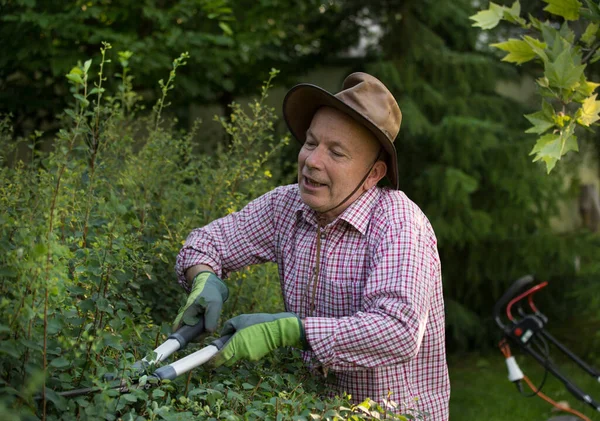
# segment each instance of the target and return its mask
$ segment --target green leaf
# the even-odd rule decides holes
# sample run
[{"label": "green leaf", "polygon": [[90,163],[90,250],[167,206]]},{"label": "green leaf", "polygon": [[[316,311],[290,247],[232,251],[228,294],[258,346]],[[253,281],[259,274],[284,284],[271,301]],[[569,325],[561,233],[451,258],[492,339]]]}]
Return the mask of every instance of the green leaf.
[{"label": "green leaf", "polygon": [[582,5],[578,0],[544,0],[544,2],[549,4],[543,9],[548,12],[562,17],[566,20],[570,20],[574,21],[579,19],[579,12]]},{"label": "green leaf", "polygon": [[122,338],[118,336],[114,335],[109,332],[102,332],[102,337],[103,343],[105,346],[109,346],[118,351],[122,351],[124,349],[122,345]]},{"label": "green leaf", "polygon": [[77,117],[73,110],[69,109],[65,109],[64,111],[66,115],[67,115],[73,119],[75,120]]},{"label": "green leaf", "polygon": [[90,95],[91,95],[99,93],[104,93],[105,91],[105,89],[103,88],[99,88],[95,87],[87,94]]},{"label": "green leaf", "polygon": [[578,152],[579,150],[578,148],[577,137],[571,134],[568,138],[565,139],[564,146],[563,155],[570,151]]},{"label": "green leaf", "polygon": [[600,84],[598,83],[591,82],[587,80],[586,81],[584,77],[584,80],[580,82],[580,84],[578,88],[577,87],[577,92],[581,94],[586,98],[590,96],[596,89]]},{"label": "green leaf", "polygon": [[510,9],[506,9],[505,7],[505,12],[516,16],[520,16],[521,8],[521,6],[519,0],[516,0],[513,4]]},{"label": "green leaf", "polygon": [[[532,161],[535,162],[542,159],[546,164],[547,170],[549,174],[560,157],[560,135],[548,134],[541,137],[537,140],[536,144],[530,154],[531,155],[536,155]],[[559,158],[555,157],[557,155],[556,151],[558,151]]]},{"label": "green leaf", "polygon": [[12,341],[4,340],[0,342],[0,355],[5,354],[17,359],[21,357],[20,353],[15,345]]},{"label": "green leaf", "polygon": [[53,359],[49,365],[53,367],[59,368],[63,368],[68,366],[72,363],[64,357],[58,357],[60,358]]},{"label": "green leaf", "polygon": [[560,35],[556,29],[550,26],[548,22],[543,22],[545,23],[540,23],[540,30],[543,39],[546,44],[552,49],[556,40],[560,39]]},{"label": "green leaf", "polygon": [[503,16],[506,21],[524,26],[526,23],[525,19],[520,17],[521,10],[521,6],[518,0],[513,3],[510,9],[505,7]]},{"label": "green leaf", "polygon": [[45,243],[37,243],[33,248],[32,252],[32,256],[33,258],[37,258],[46,254],[48,249]]},{"label": "green leaf", "polygon": [[492,47],[498,48],[509,53],[501,61],[513,62],[511,63],[521,64],[530,60],[536,57],[536,53],[535,53],[530,45],[525,41],[514,39],[510,39],[504,42],[491,44]]},{"label": "green leaf", "polygon": [[597,4],[596,5],[594,0],[584,0],[588,8],[591,15],[592,20],[600,20],[600,9],[598,5]]},{"label": "green leaf", "polygon": [[79,308],[80,310],[85,312],[93,310],[95,308],[95,304],[93,300],[90,298],[84,300],[79,303]]},{"label": "green leaf", "polygon": [[49,388],[45,388],[46,394],[46,399],[47,399],[54,404],[59,411],[65,411],[68,409],[67,400],[63,397],[59,395],[53,390]]},{"label": "green leaf", "polygon": [[525,131],[528,133],[532,133],[541,134],[549,129],[554,126],[554,121],[553,119],[554,111],[551,106],[551,105],[544,101],[542,110],[535,113],[529,114],[524,116],[530,121],[530,123],[534,126]]},{"label": "green leaf", "polygon": [[590,46],[596,39],[596,35],[600,26],[598,23],[591,22],[587,27],[584,33],[581,37],[582,42],[583,42],[588,46]]},{"label": "green leaf", "polygon": [[59,332],[64,326],[64,319],[60,318],[54,318],[48,321],[47,333],[50,335],[53,335]]},{"label": "green leaf", "polygon": [[567,41],[570,45],[575,43],[575,32],[570,28],[569,23],[565,21],[561,26],[559,33],[563,39]]},{"label": "green leaf", "polygon": [[157,389],[152,392],[152,397],[155,399],[161,398],[165,396],[166,393],[162,390],[161,389]]},{"label": "green leaf", "polygon": [[538,139],[535,146],[530,153],[530,155],[536,155],[533,160],[535,162],[541,160],[543,160],[546,164],[548,174],[555,166],[558,160],[569,151],[578,151],[577,137],[573,135],[574,129],[574,124],[570,124],[558,133],[550,133],[543,136]]},{"label": "green leaf", "polygon": [[122,397],[123,398],[127,401],[130,402],[137,402],[137,397],[134,395],[130,393],[125,393],[127,394],[123,394]]},{"label": "green leaf", "polygon": [[490,1],[490,6],[488,10],[480,11],[474,15],[473,15],[468,18],[476,22],[472,26],[481,28],[484,30],[495,28],[503,17],[505,8]]},{"label": "green leaf", "polygon": [[227,23],[223,22],[219,22],[219,26],[227,36],[233,36],[233,32],[231,28]]},{"label": "green leaf", "polygon": [[68,79],[76,84],[82,85],[84,84],[83,80],[79,74],[75,73],[70,73],[66,75],[67,79]]},{"label": "green leaf", "polygon": [[88,59],[84,64],[83,71],[87,74],[91,65],[92,61],[92,59]]},{"label": "green leaf", "polygon": [[97,301],[96,305],[99,310],[106,313],[113,314],[113,310],[111,306],[110,307],[110,302],[105,298],[104,297],[100,297]]},{"label": "green leaf", "polygon": [[545,70],[545,75],[548,79],[551,85],[557,87],[564,89],[571,90],[577,87],[586,65],[576,65],[576,58],[569,49],[564,49],[553,63],[546,63]]},{"label": "green leaf", "polygon": [[584,126],[588,127],[600,119],[599,112],[600,114],[600,101],[596,101],[597,93],[585,99],[581,108],[581,116],[577,120],[578,123]]},{"label": "green leaf", "polygon": [[74,97],[79,101],[80,101],[83,107],[87,107],[89,105],[89,101],[84,97],[80,94],[73,94]]},{"label": "green leaf", "polygon": [[523,38],[525,42],[529,45],[535,54],[541,58],[544,62],[548,61],[548,57],[545,51],[546,48],[548,47],[546,43],[537,39],[533,38],[529,36],[524,36]]}]

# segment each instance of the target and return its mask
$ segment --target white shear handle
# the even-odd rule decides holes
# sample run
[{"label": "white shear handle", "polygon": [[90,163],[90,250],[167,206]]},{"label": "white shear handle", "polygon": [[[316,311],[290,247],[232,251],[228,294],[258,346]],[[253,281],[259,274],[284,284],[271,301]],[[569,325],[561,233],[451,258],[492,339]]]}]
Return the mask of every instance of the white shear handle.
[{"label": "white shear handle", "polygon": [[172,380],[181,375],[205,363],[213,357],[224,345],[230,339],[231,335],[226,335],[214,341],[209,345],[189,355],[166,366],[161,367],[154,372],[153,375],[161,380]]}]

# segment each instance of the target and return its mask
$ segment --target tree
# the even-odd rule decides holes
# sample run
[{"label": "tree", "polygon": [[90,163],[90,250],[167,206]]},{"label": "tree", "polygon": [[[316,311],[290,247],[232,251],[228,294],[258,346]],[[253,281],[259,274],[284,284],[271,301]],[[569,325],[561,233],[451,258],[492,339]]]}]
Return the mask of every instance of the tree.
[{"label": "tree", "polygon": [[527,112],[526,106],[496,93],[497,81],[516,74],[511,68],[478,49],[478,30],[471,27],[468,18],[474,11],[470,0],[462,0],[425,7],[421,1],[386,0],[370,8],[371,18],[382,26],[383,36],[378,48],[379,59],[367,66],[392,88],[403,112],[403,122],[397,142],[401,189],[422,207],[432,223],[438,237],[444,281],[448,332],[451,348],[472,346],[497,337],[491,318],[493,305],[508,285],[516,278],[532,272],[543,278],[574,275],[573,260],[578,253],[583,256],[584,237],[555,234],[548,223],[557,212],[557,203],[566,196],[560,173],[547,177],[540,166],[532,166],[526,157],[528,135],[523,133],[526,121],[521,115]]},{"label": "tree", "polygon": [[0,60],[0,100],[5,112],[13,112],[17,128],[45,129],[36,122],[46,121],[49,126],[56,111],[64,108],[67,95],[63,77],[81,57],[93,57],[97,63],[99,47],[103,41],[110,42],[116,51],[131,51],[130,65],[138,70],[133,81],[135,89],[145,91],[145,97],[152,97],[162,70],[170,66],[172,59],[183,52],[190,52],[189,66],[179,75],[173,102],[179,104],[218,102],[225,109],[235,97],[256,92],[272,67],[282,70],[282,84],[357,41],[359,28],[351,19],[345,19],[354,12],[337,1],[324,4],[315,0],[269,0],[260,2],[240,0],[154,0],[142,2],[132,0],[92,2],[77,0],[59,2],[48,0],[2,0]]},{"label": "tree", "polygon": [[571,151],[578,151],[579,147],[576,133],[583,130],[590,130],[600,118],[600,101],[596,100],[597,96],[596,89],[600,84],[588,80],[589,66],[600,59],[600,31],[600,8],[593,1],[585,0],[586,8],[577,0],[543,0],[547,4],[544,9],[548,14],[548,19],[544,21],[531,15],[526,18],[521,16],[521,6],[518,0],[509,7],[490,2],[489,8],[471,16],[475,26],[488,30],[495,28],[502,20],[521,28],[522,32],[519,37],[490,45],[508,53],[501,60],[519,65],[532,61],[542,65],[543,72],[535,82],[542,100],[541,105],[536,112],[526,115],[532,126],[526,132],[538,134],[538,138],[530,155],[535,155],[534,161],[543,160],[549,173],[564,155]]}]

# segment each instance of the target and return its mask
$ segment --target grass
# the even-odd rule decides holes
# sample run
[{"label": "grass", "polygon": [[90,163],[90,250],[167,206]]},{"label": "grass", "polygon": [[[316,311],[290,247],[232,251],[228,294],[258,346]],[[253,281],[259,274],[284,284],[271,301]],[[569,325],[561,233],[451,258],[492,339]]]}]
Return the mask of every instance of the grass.
[{"label": "grass", "polygon": [[[568,413],[552,411],[552,406],[537,396],[529,398],[522,396],[507,378],[507,370],[503,355],[498,350],[497,354],[481,356],[471,354],[463,357],[450,357],[449,365],[451,383],[450,420],[455,421],[545,421],[560,415],[569,415]],[[568,360],[561,358],[559,351],[551,350],[551,357],[555,359],[560,371],[596,401],[600,401],[600,383]],[[577,400],[553,375],[549,374],[542,392],[556,401],[567,401],[572,408],[577,410],[592,420],[600,420],[600,413],[596,412],[589,405]],[[520,354],[513,345],[513,351],[516,355],[517,361],[522,371],[537,385],[542,381],[544,371],[543,367],[530,357]],[[530,395],[532,391],[524,384],[524,392]]]}]

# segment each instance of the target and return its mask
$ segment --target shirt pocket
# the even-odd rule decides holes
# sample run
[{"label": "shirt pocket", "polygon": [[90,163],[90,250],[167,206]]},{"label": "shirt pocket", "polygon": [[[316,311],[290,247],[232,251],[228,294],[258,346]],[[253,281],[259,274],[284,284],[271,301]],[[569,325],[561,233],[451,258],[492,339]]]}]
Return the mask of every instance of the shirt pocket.
[{"label": "shirt pocket", "polygon": [[363,291],[367,278],[368,273],[366,260],[363,253],[348,254],[334,264],[328,265],[325,272],[326,276],[323,280],[323,285],[320,289],[322,293],[319,301],[320,313],[328,317],[338,317],[351,316],[363,309],[362,304]]},{"label": "shirt pocket", "polygon": [[351,316],[362,310],[362,300],[363,282],[351,280],[343,281],[339,281],[325,280],[322,285],[320,297],[318,305],[318,310],[319,316],[340,318],[339,317]]}]

